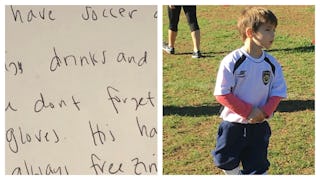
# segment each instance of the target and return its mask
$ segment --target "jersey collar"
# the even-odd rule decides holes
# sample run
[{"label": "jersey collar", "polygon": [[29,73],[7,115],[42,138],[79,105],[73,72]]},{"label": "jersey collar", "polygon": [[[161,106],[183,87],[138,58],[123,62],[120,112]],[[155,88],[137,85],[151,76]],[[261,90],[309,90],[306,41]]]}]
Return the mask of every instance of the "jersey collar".
[{"label": "jersey collar", "polygon": [[262,50],[262,54],[259,58],[255,58],[249,55],[246,51],[244,47],[240,48],[240,51],[249,59],[254,62],[259,63],[264,61],[265,55],[265,51]]}]

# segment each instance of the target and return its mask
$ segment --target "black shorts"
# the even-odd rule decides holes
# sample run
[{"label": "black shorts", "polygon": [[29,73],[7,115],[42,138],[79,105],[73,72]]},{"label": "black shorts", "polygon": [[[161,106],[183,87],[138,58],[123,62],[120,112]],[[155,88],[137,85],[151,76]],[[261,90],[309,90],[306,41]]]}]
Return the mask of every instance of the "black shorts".
[{"label": "black shorts", "polygon": [[189,27],[191,32],[198,30],[199,30],[199,27],[196,14],[196,6],[177,6],[176,5],[174,9],[170,9],[168,5],[169,26],[169,29],[176,32],[178,31],[178,26],[181,9],[181,7],[183,7],[188,23]]},{"label": "black shorts", "polygon": [[269,168],[270,164],[267,158],[267,152],[269,141],[271,134],[271,130],[269,125],[267,121],[262,123],[252,124],[243,124],[224,121],[220,124],[218,131],[216,147],[212,152],[216,166],[222,169],[227,170],[231,170],[239,166],[241,161],[243,167],[242,174],[262,174],[266,172]]}]

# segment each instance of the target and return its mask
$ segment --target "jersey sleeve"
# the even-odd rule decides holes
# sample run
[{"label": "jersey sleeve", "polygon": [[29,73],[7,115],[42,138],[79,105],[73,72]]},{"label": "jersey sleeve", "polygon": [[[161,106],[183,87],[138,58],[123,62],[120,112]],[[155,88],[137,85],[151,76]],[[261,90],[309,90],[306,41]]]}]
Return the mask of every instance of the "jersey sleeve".
[{"label": "jersey sleeve", "polygon": [[276,69],[274,78],[270,91],[269,97],[276,96],[284,98],[288,97],[287,96],[287,88],[286,84],[282,70],[282,68],[278,62],[276,62]]},{"label": "jersey sleeve", "polygon": [[234,86],[235,82],[235,81],[232,70],[234,65],[232,62],[232,59],[229,59],[232,57],[227,56],[221,61],[217,75],[216,82],[214,90],[214,94],[215,96],[220,95],[224,95],[228,94],[232,92],[232,87]]}]

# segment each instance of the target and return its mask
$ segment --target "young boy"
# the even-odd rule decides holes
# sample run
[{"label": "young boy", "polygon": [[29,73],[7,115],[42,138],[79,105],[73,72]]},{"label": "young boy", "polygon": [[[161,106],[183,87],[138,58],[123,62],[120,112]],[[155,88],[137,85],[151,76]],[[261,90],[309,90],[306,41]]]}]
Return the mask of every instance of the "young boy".
[{"label": "young boy", "polygon": [[[277,107],[281,99],[286,97],[286,85],[280,65],[274,57],[261,49],[270,49],[275,37],[275,29],[277,26],[277,18],[270,10],[259,7],[252,7],[244,10],[238,20],[238,29],[244,43],[244,46],[228,54],[221,62],[217,76],[214,94],[218,102],[224,106],[224,108],[220,116],[223,120],[220,125],[218,131],[216,147],[212,153],[216,166],[223,170],[227,174],[266,174],[270,164],[267,158],[267,150],[271,133],[269,125],[266,120],[270,118]],[[244,170],[239,168],[240,161]]]}]

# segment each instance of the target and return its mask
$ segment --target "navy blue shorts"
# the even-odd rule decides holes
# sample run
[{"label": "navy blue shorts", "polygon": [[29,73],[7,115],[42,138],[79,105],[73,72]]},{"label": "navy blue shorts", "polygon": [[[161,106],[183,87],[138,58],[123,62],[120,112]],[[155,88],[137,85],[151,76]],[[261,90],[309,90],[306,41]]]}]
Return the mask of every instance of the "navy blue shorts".
[{"label": "navy blue shorts", "polygon": [[245,174],[261,174],[267,171],[270,165],[270,164],[267,158],[267,152],[269,141],[271,134],[271,130],[269,125],[267,121],[262,123],[252,124],[243,124],[225,121],[222,121],[219,127],[218,131],[216,147],[212,152],[214,159],[214,164],[221,169],[227,170],[231,170],[239,166],[240,162],[241,162],[243,168],[242,173]]}]

